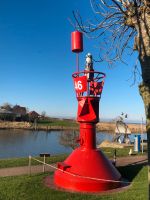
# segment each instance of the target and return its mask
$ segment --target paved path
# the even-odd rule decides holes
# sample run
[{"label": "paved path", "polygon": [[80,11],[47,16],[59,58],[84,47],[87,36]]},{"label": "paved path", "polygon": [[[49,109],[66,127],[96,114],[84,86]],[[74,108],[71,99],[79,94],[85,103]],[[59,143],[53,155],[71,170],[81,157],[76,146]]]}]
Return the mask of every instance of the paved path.
[{"label": "paved path", "polygon": [[[144,163],[142,164],[147,164],[147,156],[130,156],[126,157],[118,158],[117,159],[116,165],[118,166],[122,166],[129,165],[139,164]],[[30,170],[28,166],[22,166],[24,167],[20,167],[6,168],[0,169],[0,177],[15,176],[21,175],[25,175],[30,174]],[[34,174],[43,172],[43,165],[35,165],[37,166],[32,166],[31,169],[31,174]],[[54,169],[49,167],[50,166],[45,166],[45,171],[47,172],[54,171]],[[56,164],[52,164],[55,166],[56,166]]]},{"label": "paved path", "polygon": [[[15,176],[21,175],[25,175],[30,174],[30,170],[28,166],[24,166],[20,167],[16,167],[8,168],[4,168],[0,169],[0,177]],[[32,166],[31,169],[31,174],[34,174],[43,172],[43,165],[35,165],[37,166]],[[48,172],[53,171],[55,170],[47,166],[45,166],[45,172]]]},{"label": "paved path", "polygon": [[143,164],[147,164],[147,160],[148,162],[147,157],[146,155],[142,156],[130,156],[117,158],[116,163],[117,166],[124,166],[128,165]]}]

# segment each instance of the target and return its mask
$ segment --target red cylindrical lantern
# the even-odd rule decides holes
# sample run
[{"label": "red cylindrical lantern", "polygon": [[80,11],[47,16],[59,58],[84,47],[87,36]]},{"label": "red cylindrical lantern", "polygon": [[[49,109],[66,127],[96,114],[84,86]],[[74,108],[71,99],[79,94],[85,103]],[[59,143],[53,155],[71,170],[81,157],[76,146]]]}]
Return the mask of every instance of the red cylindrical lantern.
[{"label": "red cylindrical lantern", "polygon": [[78,31],[75,31],[71,33],[71,46],[72,52],[78,53],[83,51],[83,34],[82,33]]}]

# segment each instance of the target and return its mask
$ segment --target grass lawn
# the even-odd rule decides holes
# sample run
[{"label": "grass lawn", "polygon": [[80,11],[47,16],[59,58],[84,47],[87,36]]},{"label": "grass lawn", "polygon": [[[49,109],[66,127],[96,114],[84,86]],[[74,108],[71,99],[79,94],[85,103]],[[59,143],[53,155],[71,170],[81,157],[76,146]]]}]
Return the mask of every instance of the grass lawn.
[{"label": "grass lawn", "polygon": [[[29,159],[27,158],[13,158],[11,159],[0,159],[0,168],[16,167],[21,166],[27,166],[29,162]],[[52,156],[48,158],[46,158],[46,162],[50,164],[53,163],[59,162],[64,160],[68,155],[69,154],[64,154],[60,155]],[[33,160],[32,161],[32,165],[37,165],[42,164]],[[39,157],[35,157],[39,160],[43,161],[43,158]]]},{"label": "grass lawn", "polygon": [[119,168],[120,173],[121,171],[122,176],[126,178],[130,181],[132,181],[132,185],[128,189],[121,192],[102,195],[95,195],[81,194],[58,191],[48,188],[44,186],[43,181],[44,177],[48,175],[49,174],[41,174],[29,176],[8,177],[4,178],[0,178],[0,200],[100,200],[98,199],[105,200],[146,200],[147,198],[147,193],[148,189],[147,185],[147,167],[143,167],[142,165],[137,165],[139,166],[129,166]]},{"label": "grass lawn", "polygon": [[[27,166],[29,161],[28,158],[15,158],[11,159],[0,159],[0,168],[16,167],[19,166]],[[60,155],[52,156],[50,158],[46,158],[46,162],[50,164],[53,163],[59,162],[65,160],[66,157],[67,159],[68,154],[64,154]],[[121,157],[128,156],[129,150],[131,148],[124,148],[122,149],[118,149],[116,150],[117,154],[117,157]],[[108,158],[113,159],[114,153],[114,149],[110,148],[101,148],[101,149],[105,154]],[[32,160],[32,165],[36,165],[41,164],[37,162]],[[39,157],[35,157],[38,159],[42,161],[43,161],[43,158]],[[141,153],[137,153],[137,155],[141,155]],[[146,152],[145,150],[144,155]]]},{"label": "grass lawn", "polygon": [[[43,178],[49,174],[41,174],[29,176],[21,176],[0,178],[0,200],[57,200],[74,200],[72,199],[79,200],[96,200],[100,199],[104,200],[108,199],[109,200],[127,200],[134,199],[132,200],[138,199],[143,200],[147,199],[148,184],[147,181],[147,167],[141,165],[137,165],[131,166],[120,167],[119,170],[124,178],[128,179],[132,184],[128,189],[121,192],[117,192],[116,194],[112,193],[107,195],[95,195],[81,194],[58,191],[48,188],[43,185]],[[28,158],[17,158],[15,159],[10,159],[0,160],[0,167],[2,168],[6,167],[23,166],[28,165]],[[54,163],[59,161],[63,161],[68,155],[66,154],[62,154],[64,155],[52,156],[46,159],[48,163]],[[127,156],[130,149],[124,148],[126,149],[117,149],[117,157],[123,156]],[[103,148],[104,153],[110,158],[112,159],[114,150],[110,148]],[[32,161],[32,165],[36,165],[37,162]],[[38,159],[44,159],[38,157]]]},{"label": "grass lawn", "polygon": [[[131,147],[125,147],[127,148],[118,149],[120,148],[116,149],[116,156],[119,157],[123,157],[128,156],[129,150],[130,152]],[[112,158],[114,157],[114,151],[115,149],[107,147],[105,148],[101,148],[101,149],[107,157]],[[144,150],[143,154],[141,153],[143,152],[139,152],[138,154],[138,152],[134,152],[135,155],[141,155],[145,155],[147,152],[147,148],[144,148]],[[133,147],[132,148],[133,150]]]},{"label": "grass lawn", "polygon": [[39,120],[38,123],[38,127],[43,126],[54,126],[58,127],[56,126],[61,127],[78,127],[79,126],[77,122],[74,120],[68,120],[70,121],[66,120],[52,119],[54,120]]}]

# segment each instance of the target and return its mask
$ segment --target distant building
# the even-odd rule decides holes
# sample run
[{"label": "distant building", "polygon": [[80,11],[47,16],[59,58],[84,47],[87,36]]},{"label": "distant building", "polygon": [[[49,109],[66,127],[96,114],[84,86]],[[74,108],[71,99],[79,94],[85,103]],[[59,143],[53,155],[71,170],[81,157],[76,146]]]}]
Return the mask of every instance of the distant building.
[{"label": "distant building", "polygon": [[18,105],[15,105],[12,110],[12,111],[16,116],[17,117],[21,117],[26,115],[27,113],[27,111],[25,107],[22,107]]},{"label": "distant building", "polygon": [[35,111],[32,111],[28,113],[29,117],[31,120],[36,119],[37,119],[41,116]]},{"label": "distant building", "polygon": [[0,109],[0,114],[12,114],[12,111],[9,111],[5,109],[1,108]]},{"label": "distant building", "polygon": [[5,120],[3,121],[7,120],[5,121],[9,120],[7,121],[13,121],[15,117],[15,114],[11,111],[9,111],[3,108],[0,108],[0,120]]},{"label": "distant building", "polygon": [[5,110],[7,112],[8,111],[12,111],[12,108],[10,104],[6,103],[4,103],[1,107],[0,105],[0,109]]}]

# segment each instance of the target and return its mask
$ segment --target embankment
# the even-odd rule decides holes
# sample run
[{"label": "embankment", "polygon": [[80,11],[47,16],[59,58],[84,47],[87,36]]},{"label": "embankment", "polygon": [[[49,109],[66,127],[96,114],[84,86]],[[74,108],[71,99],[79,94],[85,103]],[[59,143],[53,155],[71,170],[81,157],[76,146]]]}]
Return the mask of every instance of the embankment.
[{"label": "embankment", "polygon": [[[45,131],[52,130],[78,130],[79,128],[79,126],[77,122],[76,126],[69,126],[69,122],[67,122],[67,126],[58,125],[54,125],[56,126],[50,124],[48,125],[36,124],[36,125],[32,123],[26,122],[0,122],[0,129],[20,129],[37,130],[47,130]],[[97,131],[108,132],[113,133],[115,129],[115,123],[113,122],[100,122],[96,124],[97,130]],[[132,133],[141,133],[141,125],[139,124],[128,124],[128,126],[130,129]],[[143,125],[143,132],[146,132],[146,127],[147,126]]]},{"label": "embankment", "polygon": [[[100,131],[114,132],[115,128],[115,123],[113,122],[99,122],[97,125],[97,129]],[[141,124],[127,124],[132,133],[141,133]],[[147,126],[143,125],[143,132],[146,132],[146,127]]]}]

